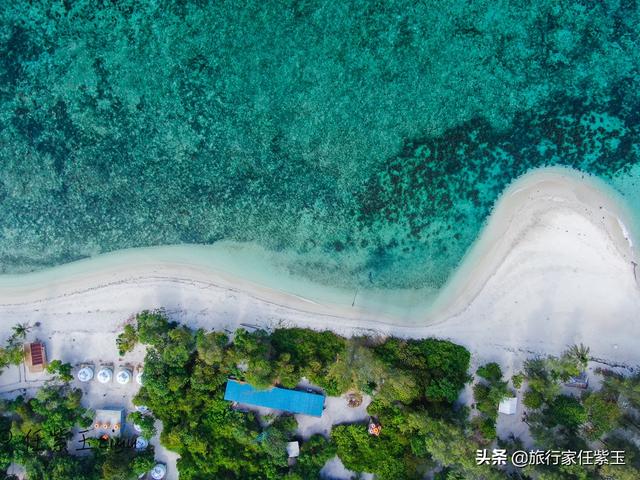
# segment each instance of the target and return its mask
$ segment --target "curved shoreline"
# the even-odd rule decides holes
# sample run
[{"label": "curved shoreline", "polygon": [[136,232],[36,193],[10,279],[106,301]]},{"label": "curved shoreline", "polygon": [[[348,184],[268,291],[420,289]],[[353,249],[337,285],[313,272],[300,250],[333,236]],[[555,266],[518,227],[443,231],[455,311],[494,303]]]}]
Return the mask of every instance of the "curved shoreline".
[{"label": "curved shoreline", "polygon": [[508,252],[538,223],[544,221],[544,216],[552,213],[559,208],[571,209],[602,229],[622,258],[629,262],[638,261],[628,225],[631,221],[631,217],[612,188],[598,179],[567,168],[553,167],[534,170],[515,180],[503,193],[494,207],[487,224],[476,241],[436,300],[432,313],[435,318],[445,319],[470,304],[506,259]]},{"label": "curved shoreline", "polygon": [[[471,303],[516,243],[544,214],[560,206],[580,211],[593,222],[600,223],[624,259],[635,262],[635,254],[625,222],[623,208],[606,190],[612,191],[605,183],[568,169],[554,167],[535,170],[514,181],[502,194],[481,234],[447,283],[436,295],[435,301],[424,299],[434,295],[425,289],[352,291],[320,285],[291,275],[265,260],[267,252],[253,245],[224,242],[209,246],[199,245],[179,245],[130,249],[109,253],[32,273],[0,276],[0,306],[39,304],[60,296],[77,295],[123,283],[136,283],[143,279],[162,278],[168,283],[178,283],[185,280],[244,293],[257,299],[311,313],[405,324],[415,325],[445,320]],[[421,317],[419,321],[406,322],[406,318],[415,315]]]}]

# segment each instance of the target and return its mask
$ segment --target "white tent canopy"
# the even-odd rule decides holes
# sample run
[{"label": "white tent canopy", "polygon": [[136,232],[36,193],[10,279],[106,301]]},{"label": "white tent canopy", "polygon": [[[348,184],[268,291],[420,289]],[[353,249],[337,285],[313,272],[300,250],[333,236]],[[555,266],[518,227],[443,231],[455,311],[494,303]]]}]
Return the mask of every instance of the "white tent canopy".
[{"label": "white tent canopy", "polygon": [[299,443],[297,441],[287,442],[287,446],[286,448],[288,455],[289,458],[294,458],[299,456],[300,451],[299,447]]},{"label": "white tent canopy", "polygon": [[126,369],[121,369],[118,373],[116,377],[116,380],[119,384],[124,385],[130,382],[131,380],[131,376],[132,376],[130,371]]},{"label": "white tent canopy", "polygon": [[111,369],[107,367],[102,367],[98,373],[97,378],[100,383],[107,383],[111,381],[113,376],[113,373]]},{"label": "white tent canopy", "polygon": [[141,369],[137,372],[136,377],[136,381],[139,385],[143,385],[143,370]]},{"label": "white tent canopy", "polygon": [[149,443],[148,440],[143,437],[138,437],[136,440],[135,448],[138,450],[145,450],[147,447]]},{"label": "white tent canopy", "polygon": [[80,382],[88,382],[93,379],[94,373],[93,368],[86,366],[80,369],[77,373],[77,377]]},{"label": "white tent canopy", "polygon": [[152,478],[155,480],[161,480],[165,477],[166,473],[166,466],[162,464],[156,464],[150,473]]},{"label": "white tent canopy", "polygon": [[512,397],[501,400],[498,410],[501,414],[512,415],[516,414],[518,401],[516,397]]}]

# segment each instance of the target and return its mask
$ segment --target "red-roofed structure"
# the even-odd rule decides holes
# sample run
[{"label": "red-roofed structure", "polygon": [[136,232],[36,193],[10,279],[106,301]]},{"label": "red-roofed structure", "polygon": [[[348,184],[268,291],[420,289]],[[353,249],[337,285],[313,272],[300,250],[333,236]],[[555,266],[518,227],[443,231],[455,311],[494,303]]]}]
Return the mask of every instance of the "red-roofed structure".
[{"label": "red-roofed structure", "polygon": [[25,345],[25,361],[28,368],[30,372],[35,373],[44,371],[47,364],[46,353],[45,345],[40,342],[33,342]]}]

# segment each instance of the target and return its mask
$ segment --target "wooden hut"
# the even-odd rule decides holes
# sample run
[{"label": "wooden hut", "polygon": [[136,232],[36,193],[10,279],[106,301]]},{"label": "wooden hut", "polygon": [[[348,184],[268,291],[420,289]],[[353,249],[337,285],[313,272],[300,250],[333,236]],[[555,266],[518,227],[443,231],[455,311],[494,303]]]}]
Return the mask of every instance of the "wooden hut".
[{"label": "wooden hut", "polygon": [[41,342],[36,341],[36,342],[25,344],[25,363],[30,373],[39,373],[44,371],[47,365],[46,352],[45,345]]}]

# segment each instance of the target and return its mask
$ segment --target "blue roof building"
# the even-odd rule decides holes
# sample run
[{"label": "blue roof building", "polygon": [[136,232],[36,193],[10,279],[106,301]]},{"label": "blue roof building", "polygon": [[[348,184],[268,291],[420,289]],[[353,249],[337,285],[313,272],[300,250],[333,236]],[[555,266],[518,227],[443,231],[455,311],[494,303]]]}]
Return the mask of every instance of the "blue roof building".
[{"label": "blue roof building", "polygon": [[224,398],[226,400],[254,406],[265,407],[292,413],[302,414],[319,417],[322,415],[324,404],[324,396],[317,394],[275,387],[265,390],[257,390],[251,385],[247,383],[229,379],[227,383]]}]

